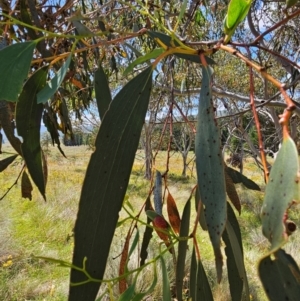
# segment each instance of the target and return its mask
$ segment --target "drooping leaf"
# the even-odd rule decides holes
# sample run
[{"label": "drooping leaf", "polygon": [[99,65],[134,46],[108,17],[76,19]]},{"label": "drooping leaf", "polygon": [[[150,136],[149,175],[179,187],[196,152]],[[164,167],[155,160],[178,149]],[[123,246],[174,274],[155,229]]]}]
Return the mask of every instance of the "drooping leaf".
[{"label": "drooping leaf", "polygon": [[271,251],[275,251],[278,249],[287,241],[288,237],[285,226],[286,213],[287,211],[294,201],[299,201],[299,165],[297,148],[292,138],[288,137],[283,139],[282,145],[279,151],[270,173],[269,181],[266,187],[264,202],[262,208],[262,228],[264,236],[271,242]]},{"label": "drooping leaf", "polygon": [[195,246],[193,246],[193,249],[191,258],[190,269],[189,288],[189,296],[191,300],[196,300],[197,292],[197,262],[195,250]]},{"label": "drooping leaf", "polygon": [[168,217],[171,225],[175,233],[179,234],[181,221],[177,207],[175,202],[174,199],[170,193],[171,192],[168,192],[167,201],[167,207]]},{"label": "drooping leaf", "polygon": [[[183,299],[182,293],[183,285],[183,279],[185,275],[185,268],[186,264],[185,264],[187,248],[188,244],[188,240],[187,239],[185,240],[180,240],[178,244],[178,254],[176,268],[176,292],[177,292],[176,296],[178,301],[182,301]],[[190,216],[191,210],[191,199],[190,197],[186,204],[183,211],[181,224],[180,229],[180,237],[183,238],[187,238],[189,233]]]},{"label": "drooping leaf", "polygon": [[43,108],[43,104],[37,104],[37,94],[46,84],[47,71],[48,71],[47,67],[43,67],[34,73],[25,84],[16,107],[16,125],[18,133],[23,139],[21,146],[23,156],[30,175],[35,184],[46,201],[45,190],[45,184],[44,173],[42,163],[42,152],[40,144],[40,130]]},{"label": "drooping leaf", "polygon": [[28,175],[26,171],[24,170],[22,174],[21,183],[21,192],[22,198],[29,198],[27,199],[32,200],[32,192],[33,188],[30,180]]},{"label": "drooping leaf", "polygon": [[238,195],[234,184],[230,176],[225,171],[225,176],[226,192],[231,202],[239,213],[240,215],[241,213],[241,203]]},{"label": "drooping leaf", "polygon": [[226,193],[224,169],[223,164],[219,129],[214,114],[214,108],[212,100],[212,92],[211,90],[213,70],[208,66],[202,68],[202,82],[201,89],[198,112],[198,120],[195,144],[197,175],[198,185],[200,192],[200,196],[205,208],[204,213],[207,226],[211,242],[214,250],[216,265],[218,281],[221,282],[223,261],[220,246],[220,239],[225,228],[227,216],[226,201]]},{"label": "drooping leaf", "polygon": [[211,289],[209,284],[208,279],[206,274],[201,260],[198,260],[197,265],[197,278],[196,297],[195,301],[196,300],[214,301]]},{"label": "drooping leaf", "polygon": [[163,299],[161,300],[167,301],[171,301],[170,280],[169,282],[169,279],[168,274],[165,262],[163,256],[160,257],[160,258],[162,273],[162,278],[163,282],[162,287],[163,288],[162,295]]},{"label": "drooping leaf", "polygon": [[227,173],[231,178],[234,184],[241,183],[247,188],[253,190],[261,191],[260,187],[253,181],[242,174],[236,170],[230,167],[225,165],[225,173]]},{"label": "drooping leaf", "polygon": [[225,44],[229,42],[231,37],[234,33],[234,32],[237,27],[245,18],[246,17],[251,6],[252,0],[231,0],[228,6],[228,9],[227,14],[224,20],[224,31],[226,35],[224,41]]},{"label": "drooping leaf", "polygon": [[47,184],[48,176],[48,170],[47,159],[43,150],[41,150],[42,157],[42,161],[43,173],[44,177],[45,185]]},{"label": "drooping leaf", "polygon": [[[169,233],[171,227],[162,215],[160,215],[154,211],[149,210],[147,211],[146,212],[147,216],[151,219],[155,230],[159,237],[163,240],[167,247],[168,247],[171,245]],[[170,248],[169,250],[172,254],[172,249],[174,248]]]},{"label": "drooping leaf", "polygon": [[[148,226],[152,220],[147,216],[147,223],[145,231],[143,237],[140,255],[140,266],[144,265],[148,255],[148,251],[147,251],[151,238],[152,238],[153,228]],[[150,210],[154,211],[153,210],[150,200],[150,198],[148,195],[145,206],[145,211]]]},{"label": "drooping leaf", "polygon": [[[96,150],[92,155],[87,169],[80,200],[74,235],[75,242],[73,260],[74,266],[81,266],[84,257],[87,257],[86,268],[92,277],[102,280],[111,243],[126,191],[140,136],[146,114],[152,86],[152,71],[150,67],[133,79],[119,92],[111,103],[110,108],[102,122],[96,141]],[[70,286],[69,301],[83,300],[94,301],[101,283],[89,283],[84,285]],[[72,268],[71,273],[71,283],[77,283],[86,279],[83,273]]]},{"label": "drooping leaf", "polygon": [[203,203],[201,201],[200,192],[198,186],[195,192],[195,209],[197,213],[199,204],[200,202],[200,210],[199,223],[201,227],[204,231],[206,231],[208,230],[205,218],[204,209]]},{"label": "drooping leaf", "polygon": [[[130,240],[132,232],[131,231],[131,227],[128,231],[125,241],[121,256],[119,268],[119,277],[120,277],[124,274],[126,270],[126,266],[128,259],[128,253]],[[126,278],[121,278],[119,281],[119,293],[121,294],[125,292],[127,288],[127,283]]]},{"label": "drooping leaf", "polygon": [[160,55],[160,54],[164,52],[164,49],[162,48],[156,48],[151,52],[146,54],[146,55],[139,57],[134,61],[130,64],[129,65],[125,70],[123,74],[123,76],[125,76],[131,72],[135,66],[136,66],[142,63],[149,61],[150,59],[154,59]]},{"label": "drooping leaf", "polygon": [[163,207],[162,198],[162,176],[160,172],[158,171],[156,171],[155,185],[153,193],[154,193],[154,205],[156,213],[157,213],[160,215],[162,215],[162,205]]},{"label": "drooping leaf", "polygon": [[4,171],[16,158],[19,155],[15,154],[17,155],[13,155],[6,158],[2,160],[0,160],[0,172]]},{"label": "drooping leaf", "polygon": [[37,95],[37,102],[38,104],[42,103],[46,103],[55,93],[58,89],[62,83],[64,79],[71,61],[72,54],[67,59],[63,65],[57,72],[53,78],[47,84]]},{"label": "drooping leaf", "polygon": [[0,50],[0,98],[5,100],[15,102],[18,100],[18,96],[22,89],[25,79],[27,78],[34,50],[36,46],[36,42],[30,41],[31,42],[17,43],[11,45]]},{"label": "drooping leaf", "polygon": [[226,245],[225,252],[227,259],[227,267],[229,284],[232,301],[240,301],[242,297],[243,287],[245,290],[245,300],[249,300],[249,292],[246,272],[243,258],[243,254],[242,241],[241,234],[238,222],[236,218],[233,210],[228,203],[227,208],[228,218],[225,231],[223,233],[222,237]]},{"label": "drooping leaf", "polygon": [[100,65],[95,73],[95,79],[94,83],[95,91],[95,95],[97,103],[100,119],[103,120],[103,118],[108,109],[111,102],[112,101],[110,89],[108,83],[107,77],[101,65]]},{"label": "drooping leaf", "polygon": [[299,300],[300,292],[300,271],[298,266],[294,259],[282,249],[280,249],[272,255],[268,255],[259,262],[259,276],[262,282],[265,291],[270,301],[285,300],[295,301]]}]

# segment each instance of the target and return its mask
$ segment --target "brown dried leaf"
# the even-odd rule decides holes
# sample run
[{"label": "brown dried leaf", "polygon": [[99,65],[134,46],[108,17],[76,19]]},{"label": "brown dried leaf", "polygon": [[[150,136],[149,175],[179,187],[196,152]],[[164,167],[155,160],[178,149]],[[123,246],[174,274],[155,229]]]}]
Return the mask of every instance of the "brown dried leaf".
[{"label": "brown dried leaf", "polygon": [[31,193],[33,189],[31,182],[28,175],[26,171],[24,170],[22,174],[21,183],[21,188],[22,198],[29,198],[27,199],[32,200],[32,193]]},{"label": "brown dried leaf", "polygon": [[[165,232],[168,232],[170,226],[164,218],[163,216],[157,215],[158,216],[154,218],[152,222],[156,232],[157,232],[158,236],[162,239],[167,247],[169,247],[171,244],[169,235]],[[170,248],[169,251],[171,253],[173,252],[173,248]]]},{"label": "brown dried leaf", "polygon": [[0,160],[0,172],[4,171],[16,158],[19,155],[15,154],[17,155],[13,155],[2,160]]},{"label": "brown dried leaf", "polygon": [[41,150],[42,158],[43,176],[44,175],[45,186],[46,186],[48,177],[48,170],[47,159],[45,154],[43,150]]},{"label": "brown dried leaf", "polygon": [[[120,262],[119,271],[119,276],[121,277],[125,272],[127,262],[128,258],[129,244],[132,232],[131,233],[131,229],[129,229],[125,242],[122,253]],[[121,294],[126,290],[128,285],[127,284],[126,278],[121,278],[119,281],[119,293]]]},{"label": "brown dried leaf", "polygon": [[176,234],[179,234],[180,230],[180,226],[181,222],[180,216],[175,202],[174,199],[170,193],[169,191],[167,199],[167,210],[170,223],[173,229]]},{"label": "brown dried leaf", "polygon": [[239,213],[240,215],[241,213],[241,203],[238,195],[234,184],[232,179],[225,171],[225,177],[226,191],[228,196],[231,201],[231,202]]}]

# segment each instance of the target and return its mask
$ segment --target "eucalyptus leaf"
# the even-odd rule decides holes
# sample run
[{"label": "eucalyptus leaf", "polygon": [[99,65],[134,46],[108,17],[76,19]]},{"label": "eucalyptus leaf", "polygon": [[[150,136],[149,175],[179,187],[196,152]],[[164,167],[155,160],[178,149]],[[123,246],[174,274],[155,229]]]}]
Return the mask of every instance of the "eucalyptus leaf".
[{"label": "eucalyptus leaf", "polygon": [[22,90],[23,85],[26,78],[27,78],[34,50],[36,46],[36,41],[30,41],[32,42],[17,43],[4,48],[0,52],[0,98],[5,100],[14,102],[18,101],[19,94]]}]

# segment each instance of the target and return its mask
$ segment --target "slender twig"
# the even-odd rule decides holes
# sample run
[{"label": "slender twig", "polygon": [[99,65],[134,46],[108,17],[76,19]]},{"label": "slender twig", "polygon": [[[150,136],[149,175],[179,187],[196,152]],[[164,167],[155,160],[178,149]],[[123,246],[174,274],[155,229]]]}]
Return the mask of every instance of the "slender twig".
[{"label": "slender twig", "polygon": [[257,131],[259,147],[259,149],[262,163],[264,170],[266,184],[268,181],[269,175],[269,171],[267,167],[266,157],[265,154],[264,149],[263,140],[260,127],[260,124],[257,111],[256,110],[254,100],[254,86],[253,71],[251,65],[249,68],[250,94],[250,106],[251,106],[254,118]]},{"label": "slender twig", "polygon": [[250,45],[254,45],[258,43],[263,37],[271,32],[277,28],[283,25],[296,16],[300,14],[300,9],[289,15],[287,15],[287,17],[275,24],[271,27],[258,36]]},{"label": "slender twig", "polygon": [[3,198],[4,200],[4,198],[9,192],[17,183],[26,165],[27,164],[24,164],[20,172],[15,181],[7,190],[1,198],[0,196],[0,202]]}]

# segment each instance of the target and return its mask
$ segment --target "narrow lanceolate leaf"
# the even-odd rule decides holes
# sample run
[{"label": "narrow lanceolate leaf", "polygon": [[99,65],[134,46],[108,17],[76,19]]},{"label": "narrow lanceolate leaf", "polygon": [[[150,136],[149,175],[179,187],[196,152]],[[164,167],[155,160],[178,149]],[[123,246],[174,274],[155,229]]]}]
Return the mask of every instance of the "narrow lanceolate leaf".
[{"label": "narrow lanceolate leaf", "polygon": [[233,210],[229,204],[228,204],[227,208],[228,212],[228,218],[225,230],[222,237],[224,241],[226,246],[225,251],[227,259],[227,267],[229,284],[232,301],[240,301],[242,297],[243,288],[245,292],[245,300],[249,300],[249,291],[246,273],[243,257],[243,253],[242,242],[241,234],[238,222],[236,218]]},{"label": "narrow lanceolate leaf", "polygon": [[37,97],[37,102],[38,104],[42,103],[46,103],[55,93],[58,89],[62,83],[68,70],[71,60],[71,54],[66,61],[56,74],[38,94]]},{"label": "narrow lanceolate leaf", "polygon": [[261,260],[259,264],[259,275],[263,285],[265,291],[270,301],[284,300],[297,301],[299,300],[300,292],[300,271],[298,266],[294,259],[282,249],[280,249],[272,255],[269,255]]},{"label": "narrow lanceolate leaf", "polygon": [[160,259],[161,263],[162,275],[163,284],[162,285],[163,290],[162,295],[162,300],[167,301],[171,301],[170,280],[169,282],[169,279],[167,269],[163,256],[161,256]]},{"label": "narrow lanceolate leaf", "polygon": [[[105,269],[110,247],[128,184],[130,175],[146,114],[151,91],[152,79],[152,69],[148,68],[133,79],[119,92],[111,103],[110,108],[102,122],[96,141],[96,149],[90,159],[82,189],[79,205],[79,209],[75,226],[74,243],[73,265],[82,267],[83,258],[87,256],[86,269],[91,276],[97,279],[102,279]],[[83,300],[88,301],[94,301],[101,283],[91,282],[83,285],[70,286],[69,301]],[[85,274],[72,268],[71,273],[71,283],[78,283],[86,280]]]},{"label": "narrow lanceolate leaf", "polygon": [[108,109],[111,102],[112,101],[110,89],[108,83],[107,77],[101,65],[100,65],[96,72],[95,73],[95,79],[94,83],[95,91],[95,95],[97,103],[100,119],[103,120],[103,118]]},{"label": "narrow lanceolate leaf", "polygon": [[28,175],[25,170],[24,170],[22,174],[21,183],[21,190],[22,198],[29,198],[27,199],[32,200],[32,192],[33,188],[30,180]]},{"label": "narrow lanceolate leaf", "polygon": [[201,260],[198,260],[197,269],[197,279],[196,296],[196,300],[214,301],[213,297],[211,289],[209,284],[208,279],[206,274]]},{"label": "narrow lanceolate leaf", "polygon": [[[191,197],[187,202],[184,208],[182,216],[182,220],[180,228],[180,237],[184,240],[180,240],[178,246],[178,253],[176,269],[176,290],[177,294],[176,296],[178,301],[182,301],[183,299],[182,291],[183,287],[183,279],[185,275],[185,262],[188,242],[189,226],[190,222],[191,204]],[[187,238],[185,239],[182,238]]]},{"label": "narrow lanceolate leaf", "polygon": [[0,160],[0,172],[4,171],[16,158],[19,155],[15,154],[17,155],[13,155],[2,160]]},{"label": "narrow lanceolate leaf", "polygon": [[145,62],[149,61],[150,59],[154,59],[158,57],[158,56],[164,52],[164,49],[162,48],[156,48],[151,52],[146,54],[146,55],[139,57],[134,61],[130,64],[129,65],[125,70],[123,74],[123,76],[125,76],[132,71],[134,67]]},{"label": "narrow lanceolate leaf", "polygon": [[236,170],[230,167],[225,165],[225,173],[229,175],[231,178],[234,184],[241,183],[248,189],[260,191],[261,190],[259,186],[253,181],[242,174]]},{"label": "narrow lanceolate leaf", "polygon": [[167,210],[170,223],[175,233],[179,234],[181,221],[180,218],[178,210],[175,202],[174,199],[170,193],[169,191],[167,198]]},{"label": "narrow lanceolate leaf", "polygon": [[224,170],[221,149],[219,129],[214,114],[214,108],[212,100],[212,94],[211,87],[213,70],[209,67],[202,67],[202,81],[199,105],[198,114],[198,120],[195,147],[198,184],[200,192],[200,196],[205,208],[204,214],[209,234],[214,251],[217,271],[218,281],[221,281],[222,271],[222,254],[220,248],[220,240],[226,224],[227,213],[226,204],[226,194]]},{"label": "narrow lanceolate leaf", "polygon": [[287,241],[288,237],[285,226],[286,212],[294,201],[299,201],[299,166],[297,149],[292,138],[288,137],[283,139],[282,145],[280,149],[275,162],[271,170],[269,181],[266,187],[264,202],[262,208],[262,228],[264,236],[271,242],[271,252],[275,251],[278,249]]},{"label": "narrow lanceolate leaf", "polygon": [[190,270],[189,289],[189,296],[192,301],[197,299],[196,298],[197,294],[196,290],[197,282],[197,262],[195,250],[195,246],[193,246],[192,256],[191,257]]},{"label": "narrow lanceolate leaf", "polygon": [[23,142],[21,146],[22,154],[29,172],[30,176],[44,198],[45,200],[45,184],[44,173],[42,163],[42,152],[40,144],[40,130],[43,108],[43,104],[37,104],[37,93],[46,85],[47,67],[43,67],[34,73],[25,84],[22,93],[20,94],[16,109],[16,124],[18,135],[23,138]]},{"label": "narrow lanceolate leaf", "polygon": [[156,171],[156,175],[154,191],[153,190],[154,196],[154,205],[156,213],[157,213],[160,215],[162,215],[162,205],[163,207],[162,200],[162,177],[160,172],[158,171]]},{"label": "narrow lanceolate leaf", "polygon": [[[131,236],[131,229],[129,229],[129,230],[126,237],[120,261],[119,272],[119,276],[121,276],[125,273],[127,261],[128,261],[128,256],[129,244]],[[119,281],[119,293],[121,294],[126,291],[127,287],[127,282],[125,278],[121,278]]]},{"label": "narrow lanceolate leaf", "polygon": [[[153,229],[152,227],[149,227],[152,220],[147,215],[147,222],[145,230],[143,237],[141,249],[140,254],[140,266],[144,265],[148,255],[148,251],[147,251],[150,241],[152,237]],[[145,207],[145,211],[150,210],[154,211],[153,210],[150,199],[150,197],[148,197],[146,201]]]},{"label": "narrow lanceolate leaf", "polygon": [[225,177],[226,191],[229,198],[231,202],[234,206],[237,211],[241,214],[241,203],[238,195],[234,184],[230,176],[225,172]]},{"label": "narrow lanceolate leaf", "polygon": [[4,99],[8,101],[16,102],[18,100],[18,96],[22,89],[24,82],[28,75],[29,70],[33,54],[36,44],[33,40],[32,42],[17,43],[4,48],[5,49],[0,50],[0,99]]}]

